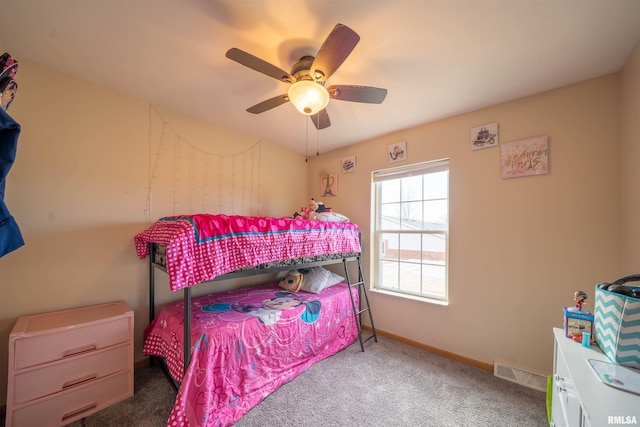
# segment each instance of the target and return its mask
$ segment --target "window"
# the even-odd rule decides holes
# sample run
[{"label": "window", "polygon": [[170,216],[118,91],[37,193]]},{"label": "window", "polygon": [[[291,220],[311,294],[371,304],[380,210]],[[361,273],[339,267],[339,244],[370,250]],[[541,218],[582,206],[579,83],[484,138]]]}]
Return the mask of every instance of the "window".
[{"label": "window", "polygon": [[373,189],[374,235],[372,253],[372,265],[374,269],[374,288],[381,290],[438,300],[447,301],[448,295],[447,283],[448,237],[448,204],[449,160],[436,161],[380,171],[373,173]]}]

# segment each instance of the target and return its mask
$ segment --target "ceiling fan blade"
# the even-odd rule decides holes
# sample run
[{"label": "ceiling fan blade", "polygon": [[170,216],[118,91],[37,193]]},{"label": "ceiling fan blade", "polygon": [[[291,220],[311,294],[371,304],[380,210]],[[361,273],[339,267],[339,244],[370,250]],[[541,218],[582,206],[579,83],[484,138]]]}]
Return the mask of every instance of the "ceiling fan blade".
[{"label": "ceiling fan blade", "polygon": [[251,54],[236,48],[231,48],[226,53],[226,57],[242,65],[284,82],[290,83],[294,81],[293,77],[287,72]]},{"label": "ceiling fan blade", "polygon": [[340,66],[353,50],[359,41],[361,37],[348,27],[342,24],[338,23],[326,39],[318,52],[310,70],[311,76],[318,81],[326,81]]},{"label": "ceiling fan blade", "polygon": [[383,102],[387,94],[387,89],[364,86],[346,85],[333,85],[327,88],[332,99],[355,102],[379,104]]},{"label": "ceiling fan blade", "polygon": [[288,95],[280,95],[269,99],[255,105],[247,109],[246,111],[254,114],[258,114],[266,111],[281,105],[289,101]]},{"label": "ceiling fan blade", "polygon": [[326,108],[322,110],[315,114],[310,116],[311,119],[315,127],[319,130],[324,129],[330,126],[331,124],[327,110],[326,111]]}]

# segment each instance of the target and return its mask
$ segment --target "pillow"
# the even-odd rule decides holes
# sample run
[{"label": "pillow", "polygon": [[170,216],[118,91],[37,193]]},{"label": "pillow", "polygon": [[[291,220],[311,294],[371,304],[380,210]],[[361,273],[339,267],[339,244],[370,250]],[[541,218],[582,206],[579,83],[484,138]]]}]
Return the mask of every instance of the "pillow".
[{"label": "pillow", "polygon": [[326,212],[317,213],[316,218],[316,220],[324,221],[343,222],[349,222],[349,218],[339,213],[324,211]]},{"label": "pillow", "polygon": [[337,284],[345,282],[345,278],[335,273],[331,272],[328,273],[330,273],[330,277],[328,279],[326,285],[325,283],[325,288],[328,287],[333,286]]},{"label": "pillow", "polygon": [[344,278],[320,266],[307,269],[299,270],[304,274],[303,283],[300,290],[316,294],[328,287],[333,286],[344,281]]}]

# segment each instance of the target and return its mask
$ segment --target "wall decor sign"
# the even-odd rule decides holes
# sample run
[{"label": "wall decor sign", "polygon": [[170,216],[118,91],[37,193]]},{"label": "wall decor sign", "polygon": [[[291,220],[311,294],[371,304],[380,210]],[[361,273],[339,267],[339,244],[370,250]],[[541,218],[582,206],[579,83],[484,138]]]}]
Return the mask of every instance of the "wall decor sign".
[{"label": "wall decor sign", "polygon": [[534,138],[502,144],[501,145],[501,175],[502,179],[534,175],[539,175],[548,174],[549,170],[548,159],[549,155],[548,136],[541,136]]},{"label": "wall decor sign", "polygon": [[342,172],[345,173],[355,172],[356,170],[356,157],[357,156],[353,155],[352,156],[346,157],[342,159]]},{"label": "wall decor sign", "polygon": [[477,127],[471,129],[471,146],[472,150],[476,150],[484,148],[494,147],[499,145],[498,140],[498,123],[496,122]]},{"label": "wall decor sign", "polygon": [[320,192],[322,197],[331,196],[338,196],[338,190],[337,183],[338,175],[334,173],[335,174],[326,174],[321,176],[320,183]]},{"label": "wall decor sign", "polygon": [[404,160],[407,158],[406,147],[406,141],[402,141],[388,146],[388,158],[390,163]]}]

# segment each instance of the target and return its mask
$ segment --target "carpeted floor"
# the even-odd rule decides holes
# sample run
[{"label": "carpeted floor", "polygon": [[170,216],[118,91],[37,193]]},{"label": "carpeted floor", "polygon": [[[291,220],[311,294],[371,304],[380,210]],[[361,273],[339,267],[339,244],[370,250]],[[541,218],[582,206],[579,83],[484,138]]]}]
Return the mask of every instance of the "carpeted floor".
[{"label": "carpeted floor", "polygon": [[[287,427],[320,426],[403,426],[447,426],[536,427],[548,426],[544,393],[494,377],[492,373],[379,335],[379,342],[368,341],[362,354],[357,342],[341,352],[317,364],[269,396],[236,423],[236,427],[271,426]],[[173,390],[159,368],[142,368],[135,373],[135,396],[87,418],[84,424],[89,427],[110,426],[163,427],[176,397]],[[70,426],[79,427],[83,424],[78,421]]]}]

